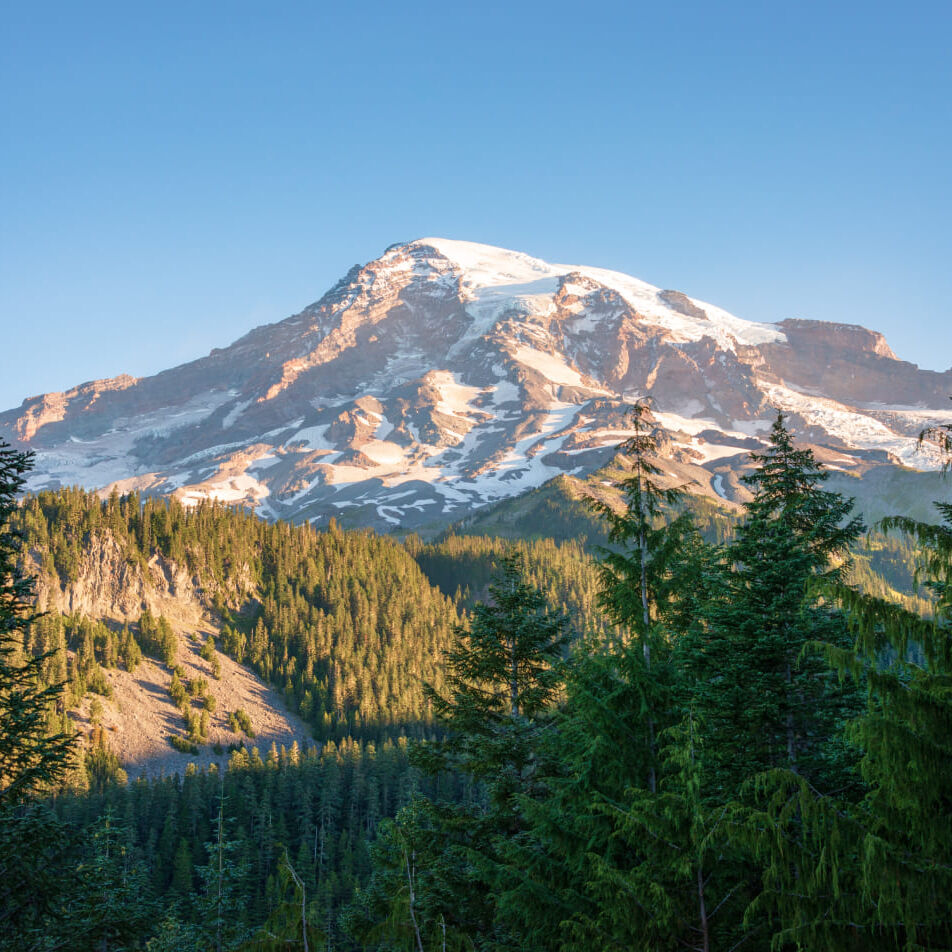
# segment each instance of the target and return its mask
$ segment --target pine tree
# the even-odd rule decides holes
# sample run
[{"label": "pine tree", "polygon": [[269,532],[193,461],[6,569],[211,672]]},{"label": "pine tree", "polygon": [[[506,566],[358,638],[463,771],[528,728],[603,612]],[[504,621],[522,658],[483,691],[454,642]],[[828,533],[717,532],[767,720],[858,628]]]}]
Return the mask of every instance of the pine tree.
[{"label": "pine tree", "polygon": [[[659,789],[630,788],[622,804],[602,801],[596,807],[612,821],[615,851],[606,855],[592,853],[592,904],[587,916],[578,917],[570,932],[577,938],[576,949],[596,935],[607,936],[629,948],[652,952],[680,949],[708,952],[712,948],[718,914],[729,889],[719,871],[724,859],[718,827],[723,823],[724,812],[710,797],[705,785],[704,759],[696,715],[690,710],[680,723],[660,733]],[[615,857],[626,852],[638,861],[621,866]]]},{"label": "pine tree", "polygon": [[726,548],[722,578],[723,594],[705,609],[704,623],[688,632],[678,645],[678,657],[695,682],[690,686],[703,720],[703,739],[710,804],[721,804],[727,812],[721,844],[735,880],[726,920],[734,925],[725,939],[755,938],[783,949],[783,923],[803,912],[802,883],[832,827],[817,836],[813,822],[817,811],[803,808],[798,791],[811,790],[857,797],[856,755],[841,741],[845,723],[862,708],[858,690],[829,669],[821,652],[847,649],[852,642],[845,614],[820,592],[845,578],[849,550],[862,529],[861,520],[850,516],[852,502],[822,488],[826,475],[809,450],[796,449],[781,414],[777,417],[765,452],[752,454],[756,469],[744,479],[754,492],[734,540]]},{"label": "pine tree", "polygon": [[205,952],[201,942],[200,930],[192,924],[183,922],[176,917],[170,914],[163,919],[152,936],[146,944],[146,952]]},{"label": "pine tree", "polygon": [[[620,482],[626,505],[621,513],[604,503],[595,507],[609,523],[609,540],[615,547],[601,553],[599,605],[622,636],[605,642],[593,637],[578,648],[568,669],[566,704],[543,739],[544,760],[552,767],[543,799],[525,804],[529,829],[506,849],[510,877],[499,904],[533,949],[588,949],[595,947],[660,948],[656,917],[629,900],[647,882],[665,877],[667,870],[657,868],[658,852],[647,849],[644,842],[625,840],[631,829],[660,826],[667,801],[658,793],[657,735],[680,721],[677,669],[672,663],[672,643],[691,616],[691,606],[705,591],[704,570],[711,556],[687,514],[676,514],[684,493],[661,486],[661,469],[652,461],[658,450],[645,403],[632,409],[633,436],[622,447],[630,473]],[[672,944],[684,937],[671,932]],[[620,903],[608,898],[625,895]]]},{"label": "pine tree", "polygon": [[397,952],[460,952],[474,948],[475,943],[448,920],[444,911],[454,905],[452,885],[457,874],[446,848],[446,830],[441,828],[430,803],[420,795],[415,795],[393,820],[384,821],[372,849],[373,874],[367,886],[359,892],[343,916],[344,931],[362,946]]},{"label": "pine tree", "polygon": [[318,952],[325,947],[324,934],[319,925],[319,911],[313,899],[309,900],[307,885],[291,863],[285,850],[278,867],[278,902],[265,923],[247,944],[248,952],[278,952],[296,950],[303,952]]},{"label": "pine tree", "polygon": [[489,588],[490,602],[475,606],[469,626],[457,628],[458,645],[448,654],[445,697],[428,684],[425,693],[433,705],[438,723],[448,732],[442,741],[415,747],[414,761],[433,776],[448,772],[460,773],[477,785],[471,803],[435,803],[431,809],[445,845],[440,863],[451,899],[438,911],[452,935],[466,936],[478,946],[505,941],[495,930],[492,891],[500,872],[500,845],[519,834],[523,824],[522,801],[540,795],[544,782],[537,750],[538,735],[551,710],[561,685],[561,662],[569,640],[566,618],[548,609],[543,593],[526,581],[521,558],[510,554],[502,559],[499,574]]},{"label": "pine tree", "polygon": [[844,614],[817,595],[819,586],[844,578],[849,550],[862,530],[861,520],[850,516],[852,502],[821,487],[827,477],[810,450],[796,450],[782,415],[778,415],[765,452],[751,454],[756,469],[743,479],[755,492],[736,537],[726,550],[726,570],[722,578],[723,596],[708,607],[705,627],[679,642],[679,660],[696,679],[695,689],[711,736],[707,748],[716,762],[713,778],[729,797],[751,776],[772,768],[790,769],[823,786],[839,782],[825,742],[855,709],[856,693],[840,684],[817,656],[803,650],[815,641],[845,646],[851,643]]},{"label": "pine tree", "polygon": [[125,948],[146,930],[154,914],[146,870],[129,848],[129,831],[116,821],[109,810],[90,832],[89,856],[76,868],[74,885],[62,899],[67,911],[60,916],[58,926],[68,937],[64,947],[94,949],[100,952]]},{"label": "pine tree", "polygon": [[513,796],[525,794],[532,781],[532,741],[536,720],[551,708],[561,684],[560,666],[569,640],[566,618],[549,610],[544,595],[525,580],[520,558],[512,555],[502,558],[499,575],[489,589],[490,601],[476,606],[469,626],[457,628],[458,644],[450,651],[446,660],[448,696],[441,695],[430,684],[425,687],[426,696],[433,705],[438,722],[449,731],[444,743],[422,747],[417,760],[433,772],[458,769],[487,784],[490,800],[501,817],[514,810]]},{"label": "pine tree", "polygon": [[48,802],[34,802],[6,811],[0,823],[0,949],[4,952],[20,952],[25,948],[37,948],[49,932],[49,923],[56,920],[65,887],[70,886],[68,873],[75,862],[74,855],[80,848],[77,835],[53,813]]},{"label": "pine tree", "polygon": [[795,898],[777,904],[780,927],[776,941],[848,950],[952,950],[952,706],[952,504],[936,503],[943,521],[926,525],[900,516],[883,520],[884,530],[901,530],[919,541],[922,553],[922,581],[934,594],[931,616],[923,617],[890,602],[841,587],[834,590],[851,611],[857,640],[852,648],[824,646],[823,654],[834,669],[868,688],[867,708],[848,727],[847,738],[854,746],[866,792],[857,800],[824,792],[788,776],[786,789],[775,790],[768,804],[764,854],[790,854],[790,816],[795,810],[811,849],[802,856],[798,879],[792,883],[788,866],[772,863],[776,891]]},{"label": "pine tree", "polygon": [[67,772],[75,733],[48,733],[48,714],[62,697],[64,684],[42,685],[43,666],[50,655],[34,656],[24,647],[24,630],[37,617],[32,614],[33,580],[24,576],[18,563],[21,536],[9,526],[16,507],[16,497],[23,487],[32,462],[31,454],[16,452],[0,439],[0,809],[22,801],[39,789],[52,787]]},{"label": "pine tree", "polygon": [[196,900],[206,949],[221,952],[237,948],[248,938],[246,888],[250,872],[241,855],[241,843],[227,835],[227,820],[224,813],[225,799],[223,780],[219,788],[214,840],[205,844],[205,852],[209,859],[207,864],[196,869],[200,887]]},{"label": "pine tree", "polygon": [[[664,473],[653,460],[658,451],[648,403],[640,402],[630,408],[629,423],[634,432],[619,448],[631,470],[617,485],[623,492],[625,509],[617,513],[608,503],[595,501],[592,507],[609,523],[608,539],[617,548],[604,550],[599,564],[600,586],[598,603],[613,623],[627,633],[644,660],[644,670],[641,674],[645,722],[649,754],[648,787],[653,791],[656,785],[655,744],[656,722],[665,704],[659,689],[666,678],[659,672],[652,672],[652,659],[664,645],[665,637],[658,621],[673,596],[671,566],[692,530],[691,517],[686,513],[672,517],[672,510],[684,499],[682,488],[664,488],[658,480]],[[632,650],[628,640],[619,650]]]}]

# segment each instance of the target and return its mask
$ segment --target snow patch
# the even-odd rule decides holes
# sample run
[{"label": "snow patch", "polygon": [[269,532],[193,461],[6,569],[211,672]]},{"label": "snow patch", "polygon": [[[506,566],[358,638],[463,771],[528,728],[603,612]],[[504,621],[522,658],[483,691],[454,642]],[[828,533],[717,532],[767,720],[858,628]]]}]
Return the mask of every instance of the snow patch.
[{"label": "snow patch", "polygon": [[513,352],[513,358],[518,362],[535,370],[547,379],[558,385],[580,387],[584,386],[581,375],[567,364],[563,356],[547,353],[522,345],[517,345]]}]

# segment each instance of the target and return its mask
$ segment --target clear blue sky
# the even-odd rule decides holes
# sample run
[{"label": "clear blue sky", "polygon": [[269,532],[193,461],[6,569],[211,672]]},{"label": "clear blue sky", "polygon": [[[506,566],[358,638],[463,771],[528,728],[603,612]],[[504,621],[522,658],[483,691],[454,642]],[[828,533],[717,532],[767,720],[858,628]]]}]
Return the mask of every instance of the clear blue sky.
[{"label": "clear blue sky", "polygon": [[800,317],[861,323],[883,331],[899,356],[939,370],[952,364],[952,3],[802,3],[339,3],[183,2],[125,3],[1,3],[0,31],[0,409],[17,405],[26,396],[124,372],[145,375],[222,347],[255,325],[283,318],[318,298],[353,263],[369,260],[396,241],[433,234],[510,246],[552,260],[612,267],[707,300],[756,321]]}]

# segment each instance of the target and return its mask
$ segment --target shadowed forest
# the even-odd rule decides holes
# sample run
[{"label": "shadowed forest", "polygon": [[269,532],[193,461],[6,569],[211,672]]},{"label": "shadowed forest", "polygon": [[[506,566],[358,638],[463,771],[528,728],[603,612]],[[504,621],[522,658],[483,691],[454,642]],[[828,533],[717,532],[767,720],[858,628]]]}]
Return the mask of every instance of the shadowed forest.
[{"label": "shadowed forest", "polygon": [[[519,540],[451,532],[434,540],[268,523],[237,509],[67,489],[20,497],[30,458],[0,445],[0,948],[48,950],[649,950],[952,949],[952,508],[937,502],[932,524],[895,516],[869,528],[853,515],[850,500],[825,488],[826,472],[778,419],[747,480],[752,497],[740,517],[693,498],[659,471],[652,416],[636,405],[632,436],[620,449],[614,497],[578,501],[551,486]],[[63,591],[79,579],[90,544],[108,537],[131,574],[144,573],[155,555],[186,572],[215,631],[199,647],[208,679],[182,665],[183,639],[169,619],[146,609],[128,622],[36,609],[36,590]],[[108,672],[134,672],[147,659],[162,668],[177,715],[168,748],[216,762],[155,779],[129,780],[101,718],[116,705]],[[246,666],[275,690],[313,736],[310,743],[260,749],[254,718],[242,709],[216,711],[215,683],[225,658]],[[228,725],[228,743],[210,740],[215,714]],[[927,433],[949,452],[951,430]]]}]

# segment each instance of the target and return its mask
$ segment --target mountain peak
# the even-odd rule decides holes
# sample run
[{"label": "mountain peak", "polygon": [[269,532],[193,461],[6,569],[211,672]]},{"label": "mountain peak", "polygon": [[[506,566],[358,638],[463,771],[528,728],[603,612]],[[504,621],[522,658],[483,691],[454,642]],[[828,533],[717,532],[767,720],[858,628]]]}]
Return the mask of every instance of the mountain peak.
[{"label": "mountain peak", "polygon": [[665,471],[725,500],[742,498],[737,476],[778,407],[790,414],[795,431],[838,467],[857,474],[877,465],[934,469],[939,461],[915,446],[918,430],[945,411],[952,375],[926,372],[896,359],[880,335],[855,325],[789,321],[775,325],[749,322],[713,305],[615,271],[584,265],[553,264],[519,251],[433,236],[392,246],[376,260],[352,269],[316,303],[282,322],[257,328],[210,356],[148,378],[42,396],[0,416],[0,433],[37,453],[33,489],[68,484],[176,494],[188,504],[207,497],[254,506],[264,516],[324,522],[331,516],[378,528],[438,526],[562,474],[585,476],[604,465],[627,434],[625,404],[637,395],[652,396],[659,422],[670,434]]}]

